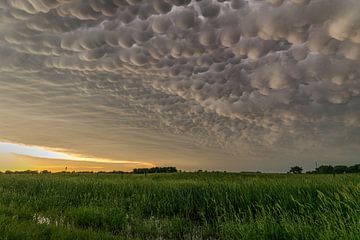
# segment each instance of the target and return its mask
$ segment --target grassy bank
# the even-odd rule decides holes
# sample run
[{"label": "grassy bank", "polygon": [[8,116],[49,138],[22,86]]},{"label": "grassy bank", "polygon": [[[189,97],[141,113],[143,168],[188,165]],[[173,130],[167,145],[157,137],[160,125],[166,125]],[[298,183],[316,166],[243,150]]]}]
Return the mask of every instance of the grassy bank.
[{"label": "grassy bank", "polygon": [[122,175],[72,174],[0,175],[0,239],[6,239],[360,239],[360,174],[331,175],[240,174],[224,173],[176,173],[174,174]]}]

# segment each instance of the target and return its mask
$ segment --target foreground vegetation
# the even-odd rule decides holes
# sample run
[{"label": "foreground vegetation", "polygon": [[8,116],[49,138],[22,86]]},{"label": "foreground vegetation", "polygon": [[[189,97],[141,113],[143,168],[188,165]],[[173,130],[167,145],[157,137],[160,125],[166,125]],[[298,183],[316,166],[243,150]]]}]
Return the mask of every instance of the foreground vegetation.
[{"label": "foreground vegetation", "polygon": [[150,174],[144,175],[120,174],[0,174],[0,239],[348,239],[360,239],[360,174],[324,175],[259,174],[208,173],[173,173],[169,174]]}]

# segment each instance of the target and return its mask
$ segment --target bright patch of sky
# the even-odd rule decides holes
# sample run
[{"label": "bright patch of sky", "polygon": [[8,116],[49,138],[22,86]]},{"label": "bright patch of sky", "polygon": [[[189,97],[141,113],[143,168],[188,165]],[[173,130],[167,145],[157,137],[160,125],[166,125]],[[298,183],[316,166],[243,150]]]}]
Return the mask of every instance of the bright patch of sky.
[{"label": "bright patch of sky", "polygon": [[132,164],[145,164],[150,165],[152,164],[137,161],[117,160],[107,159],[84,156],[73,154],[68,154],[58,151],[50,149],[44,147],[34,146],[30,146],[12,143],[4,142],[0,142],[0,154],[14,154],[23,155],[40,158],[51,159],[73,160],[74,161],[86,161],[104,163]]},{"label": "bright patch of sky", "polygon": [[18,154],[30,156],[35,157],[45,158],[60,159],[69,159],[70,157],[69,155],[40,147],[34,146],[28,146],[19,144],[3,142],[0,142],[0,153],[7,154]]}]

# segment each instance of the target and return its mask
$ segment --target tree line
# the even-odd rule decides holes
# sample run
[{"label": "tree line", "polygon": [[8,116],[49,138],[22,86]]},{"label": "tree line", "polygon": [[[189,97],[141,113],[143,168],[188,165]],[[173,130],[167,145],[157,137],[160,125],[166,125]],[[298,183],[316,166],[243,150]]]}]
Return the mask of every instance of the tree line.
[{"label": "tree line", "polygon": [[176,167],[154,167],[150,168],[137,168],[133,169],[132,173],[137,174],[157,173],[176,173],[178,170],[177,171]]},{"label": "tree line", "polygon": [[[93,173],[100,174],[139,174],[164,173],[170,173],[183,172],[175,167],[154,167],[150,168],[136,168],[129,172],[115,170],[113,171],[102,171],[98,172],[88,171],[64,171],[52,173],[55,174],[63,173],[72,174],[95,174]],[[322,165],[318,167],[314,170],[305,172],[308,174],[329,174],[352,173],[360,173],[360,164],[356,164],[351,166],[341,165],[334,165],[336,166],[328,165]],[[39,171],[35,170],[15,171],[6,170],[5,172],[0,172],[0,173],[11,174],[51,174],[52,172],[47,170]],[[303,173],[303,168],[299,166],[291,167],[288,173],[299,174]],[[208,172],[201,170],[196,170],[197,173]],[[262,172],[248,172],[250,173],[254,173],[258,174]],[[246,172],[240,172],[243,173],[248,173]]]},{"label": "tree line", "polygon": [[[66,173],[87,174],[91,174],[95,173],[100,174],[137,174],[158,173],[174,173],[178,172],[178,171],[176,167],[154,167],[150,168],[136,168],[131,171],[132,172],[118,171],[117,170],[111,171],[102,171],[98,172],[88,171],[68,171],[54,172],[57,173]],[[6,170],[6,171],[2,173],[9,174],[50,174],[53,172],[46,170],[41,171],[35,170],[15,171]]]},{"label": "tree line", "polygon": [[[356,164],[354,165],[349,166],[343,165],[334,165],[336,166],[328,165],[322,165],[316,168],[316,169],[312,171],[308,171],[305,173],[312,174],[331,174],[350,173],[360,173],[360,164]],[[303,172],[303,168],[298,166],[293,166],[295,167],[291,167],[288,173],[290,173],[299,174]]]}]

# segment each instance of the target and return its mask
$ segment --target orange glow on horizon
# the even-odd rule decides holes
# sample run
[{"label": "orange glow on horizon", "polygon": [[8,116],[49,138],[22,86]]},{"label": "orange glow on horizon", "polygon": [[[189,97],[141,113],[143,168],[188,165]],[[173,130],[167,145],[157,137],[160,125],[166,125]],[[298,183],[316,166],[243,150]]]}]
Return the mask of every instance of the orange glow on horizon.
[{"label": "orange glow on horizon", "polygon": [[64,171],[65,169],[68,171],[112,171],[114,170],[119,171],[130,171],[134,168],[145,167],[153,167],[153,164],[145,162],[122,160],[117,160],[85,156],[77,154],[71,154],[61,149],[57,149],[35,146],[28,146],[20,144],[8,143],[1,143],[0,148],[0,171],[4,171],[9,170],[13,171],[34,170],[48,170],[54,172]]},{"label": "orange glow on horizon", "polygon": [[15,171],[36,170],[40,171],[44,170],[48,170],[52,172],[70,171],[92,171],[96,172],[101,171],[130,171],[135,168],[151,167],[155,166],[148,163],[135,163],[128,161],[125,163],[110,163],[106,162],[86,161],[69,160],[61,159],[53,159],[41,158],[23,155],[12,154],[10,155],[0,155],[0,171],[7,171],[5,170]]}]

